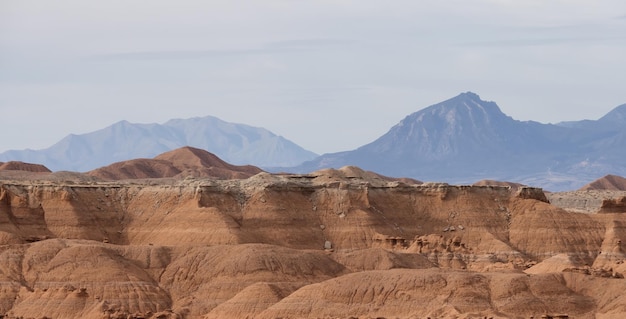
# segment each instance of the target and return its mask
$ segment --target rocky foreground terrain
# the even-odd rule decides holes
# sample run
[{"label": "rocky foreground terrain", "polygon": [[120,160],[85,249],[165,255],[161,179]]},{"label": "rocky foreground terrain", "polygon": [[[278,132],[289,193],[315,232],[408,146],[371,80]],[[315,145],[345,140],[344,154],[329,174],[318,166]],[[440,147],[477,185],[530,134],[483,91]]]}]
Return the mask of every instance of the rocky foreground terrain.
[{"label": "rocky foreground terrain", "polygon": [[626,310],[625,254],[622,241],[626,239],[626,200],[620,196],[600,203],[597,211],[580,212],[551,205],[542,189],[491,185],[461,186],[392,179],[352,167],[329,169],[301,175],[259,173],[248,178],[224,180],[194,177],[105,181],[92,176],[70,172],[19,174],[15,172],[0,173],[0,317],[10,318],[427,318],[540,318],[544,315],[566,315],[570,318],[625,318]]}]

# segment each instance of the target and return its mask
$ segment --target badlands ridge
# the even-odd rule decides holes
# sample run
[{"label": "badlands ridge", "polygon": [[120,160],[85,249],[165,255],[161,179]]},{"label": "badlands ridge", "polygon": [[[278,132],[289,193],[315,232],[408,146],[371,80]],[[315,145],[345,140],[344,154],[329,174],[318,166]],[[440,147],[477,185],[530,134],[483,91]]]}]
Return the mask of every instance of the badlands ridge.
[{"label": "badlands ridge", "polygon": [[223,166],[215,168],[219,160],[193,148],[183,148],[157,158],[120,163],[88,173],[50,172],[36,165],[11,163],[13,168],[0,172],[0,318],[438,318],[522,318],[556,316],[575,318],[623,318],[626,314],[625,252],[622,243],[626,238],[626,197],[621,193],[595,195],[599,200],[591,210],[574,194],[545,194],[541,189],[484,181],[474,186],[458,186],[390,178],[353,167],[328,169],[302,175],[265,173],[253,167]]}]

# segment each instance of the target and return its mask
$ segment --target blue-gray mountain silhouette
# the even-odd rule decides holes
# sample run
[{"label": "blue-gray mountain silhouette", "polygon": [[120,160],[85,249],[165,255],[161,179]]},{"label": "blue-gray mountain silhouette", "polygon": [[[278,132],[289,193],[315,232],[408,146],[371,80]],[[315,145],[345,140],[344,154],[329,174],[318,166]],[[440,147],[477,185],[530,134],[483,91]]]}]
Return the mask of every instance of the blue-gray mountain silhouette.
[{"label": "blue-gray mountain silhouette", "polygon": [[41,150],[12,150],[0,154],[0,161],[19,161],[42,164],[54,171],[65,170],[83,172],[121,161],[139,158],[151,158],[162,153],[185,146],[200,148],[211,152],[228,162],[237,165],[276,166],[293,166],[314,158],[318,155],[306,150],[292,142],[265,129],[241,124],[229,123],[214,117],[208,116],[188,119],[175,119],[162,124],[136,124],[122,121],[100,130],[80,135],[71,134],[49,148]]},{"label": "blue-gray mountain silhouette", "polygon": [[470,184],[483,179],[508,181],[543,187],[553,191],[575,189],[604,175],[626,175],[626,104],[617,107],[600,119],[546,124],[530,121],[518,121],[504,114],[495,103],[481,100],[477,94],[467,92],[409,115],[378,139],[354,150],[317,156],[286,139],[261,128],[225,122],[213,117],[171,120],[163,124],[134,124],[123,121],[98,131],[81,135],[70,135],[51,147],[43,150],[8,151],[0,154],[0,161],[19,161],[42,164],[53,170],[87,171],[116,162],[138,158],[151,158],[161,153],[185,146],[190,146],[206,150],[235,165],[255,165],[276,171],[309,172],[323,168],[338,168],[348,165],[353,165],[388,176],[416,178],[420,180]]},{"label": "blue-gray mountain silhouette", "polygon": [[596,178],[610,173],[622,175],[626,172],[626,104],[618,107],[597,121],[585,121],[554,124],[546,124],[530,121],[518,121],[504,114],[495,103],[481,100],[477,94],[467,92],[409,115],[375,141],[350,151],[322,155],[293,169],[297,173],[332,167],[336,168],[346,165],[354,165],[386,175],[409,177],[422,180],[441,181],[453,183],[471,183],[483,179],[505,180],[539,186],[554,190],[577,188]]}]

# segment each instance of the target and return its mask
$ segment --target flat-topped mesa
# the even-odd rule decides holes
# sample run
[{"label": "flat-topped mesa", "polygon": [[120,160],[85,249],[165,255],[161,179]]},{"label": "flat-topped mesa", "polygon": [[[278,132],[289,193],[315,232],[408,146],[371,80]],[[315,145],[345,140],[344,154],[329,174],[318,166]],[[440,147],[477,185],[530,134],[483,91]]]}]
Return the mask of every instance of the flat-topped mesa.
[{"label": "flat-topped mesa", "polygon": [[[484,234],[503,242],[508,241],[506,234],[515,211],[510,206],[517,198],[509,187],[487,186],[450,185],[443,183],[411,184],[395,181],[372,181],[368,178],[295,175],[276,175],[261,173],[251,178],[242,180],[184,180],[169,184],[159,184],[158,180],[151,180],[149,184],[128,183],[48,184],[21,181],[1,185],[0,190],[0,205],[7,214],[6,223],[0,224],[1,240],[5,243],[22,243],[41,238],[61,238],[94,240],[114,244],[207,245],[252,243],[266,243],[295,248],[322,249],[326,241],[330,241],[334,250],[353,250],[376,246],[375,237],[380,235],[392,238],[407,238],[407,247],[413,238],[433,234],[459,238],[470,247],[478,247]],[[540,189],[527,189],[524,198],[541,199]]]},{"label": "flat-topped mesa", "polygon": [[49,173],[51,172],[48,168],[43,165],[37,164],[27,163],[19,161],[10,161],[5,163],[0,162],[0,171],[6,171],[4,170],[13,171],[19,171],[39,173]]}]

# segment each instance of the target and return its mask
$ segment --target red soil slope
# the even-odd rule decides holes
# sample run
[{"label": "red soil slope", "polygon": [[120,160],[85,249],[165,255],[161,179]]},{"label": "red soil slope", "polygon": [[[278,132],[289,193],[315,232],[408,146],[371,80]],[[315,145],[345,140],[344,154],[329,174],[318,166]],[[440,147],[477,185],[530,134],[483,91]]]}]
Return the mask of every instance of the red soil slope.
[{"label": "red soil slope", "polygon": [[626,178],[620,176],[612,175],[607,175],[598,179],[582,187],[580,190],[613,190],[626,191]]},{"label": "red soil slope", "polygon": [[184,147],[159,155],[152,159],[137,159],[119,162],[88,172],[88,175],[110,180],[136,179],[177,177],[182,178],[190,176],[193,177],[211,177],[219,179],[240,179],[250,177],[263,171],[259,168],[254,166],[238,166],[229,164],[225,162],[212,153],[200,149],[189,147]]}]

